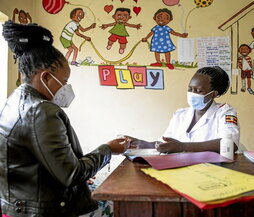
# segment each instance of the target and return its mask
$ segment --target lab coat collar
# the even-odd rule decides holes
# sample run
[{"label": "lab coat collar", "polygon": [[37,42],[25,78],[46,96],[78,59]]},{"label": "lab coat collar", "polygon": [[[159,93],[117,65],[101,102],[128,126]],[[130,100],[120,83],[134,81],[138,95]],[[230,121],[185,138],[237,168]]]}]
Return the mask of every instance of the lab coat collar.
[{"label": "lab coat collar", "polygon": [[[206,112],[205,113],[200,119],[193,127],[190,132],[192,132],[201,127],[206,123],[207,123],[208,120],[212,118],[211,117],[215,114],[214,113],[216,110],[218,106],[218,105],[214,100],[213,102]],[[192,120],[194,113],[194,109],[191,108],[192,112],[191,110],[192,115],[190,115],[191,119],[189,123],[190,124]]]}]

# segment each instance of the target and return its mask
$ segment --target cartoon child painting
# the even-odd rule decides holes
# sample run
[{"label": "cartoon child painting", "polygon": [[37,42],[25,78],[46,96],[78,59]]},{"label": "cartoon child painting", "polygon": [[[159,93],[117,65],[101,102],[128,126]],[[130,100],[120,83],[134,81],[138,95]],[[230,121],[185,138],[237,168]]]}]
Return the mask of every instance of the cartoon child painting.
[{"label": "cartoon child painting", "polygon": [[[251,49],[254,49],[254,40],[249,44],[251,45],[249,45]],[[252,27],[251,34],[253,38],[254,39],[254,27],[253,29]]]},{"label": "cartoon child painting", "polygon": [[84,28],[80,25],[80,21],[84,18],[85,14],[82,8],[76,8],[72,10],[70,14],[71,21],[66,25],[62,31],[60,38],[60,40],[64,48],[67,48],[68,50],[65,56],[66,59],[69,60],[69,58],[73,51],[73,56],[72,60],[70,64],[72,65],[79,66],[79,63],[76,61],[78,53],[78,49],[76,45],[74,44],[72,40],[75,33],[78,36],[83,38],[88,41],[91,41],[91,38],[80,33],[80,31],[85,32],[96,27],[96,23],[93,23],[90,27]]},{"label": "cartoon child painting", "polygon": [[12,21],[15,22],[15,16],[18,15],[18,20],[20,24],[27,24],[28,22],[29,19],[29,23],[32,23],[32,19],[29,13],[27,11],[27,13],[23,10],[18,10],[16,7],[13,11],[13,16]]},{"label": "cartoon child painting", "polygon": [[[12,21],[15,22],[15,18],[17,14],[18,16],[18,20],[20,24],[23,24],[32,23],[32,19],[29,13],[24,11],[25,10],[18,10],[16,7],[13,11],[13,14]],[[21,75],[19,71],[18,73],[18,77],[16,81],[16,86],[19,86],[21,83]]]},{"label": "cartoon child painting", "polygon": [[253,73],[252,68],[252,61],[250,56],[248,56],[251,52],[251,48],[246,44],[241,44],[238,50],[238,51],[240,55],[238,58],[238,62],[237,63],[239,68],[241,69],[241,73],[242,85],[241,91],[244,92],[246,91],[246,78],[247,80],[247,89],[250,94],[254,94],[253,90],[251,88],[251,77]]},{"label": "cartoon child painting", "polygon": [[134,28],[139,29],[141,28],[141,24],[129,24],[128,21],[132,18],[130,15],[130,9],[126,8],[117,8],[114,15],[112,16],[115,21],[115,22],[107,24],[102,24],[101,28],[104,30],[105,29],[108,27],[114,26],[113,27],[109,32],[112,33],[108,39],[107,49],[110,50],[113,44],[118,40],[119,44],[120,44],[119,53],[122,54],[123,54],[126,48],[126,46],[128,42],[126,38],[127,37],[129,36],[125,26]]},{"label": "cartoon child painting", "polygon": [[160,53],[165,53],[166,65],[169,69],[174,69],[174,67],[170,62],[170,52],[176,49],[176,48],[172,41],[170,37],[170,34],[181,37],[185,38],[189,35],[186,33],[180,33],[176,32],[168,26],[167,25],[169,22],[173,20],[173,16],[171,11],[166,8],[162,8],[164,9],[160,9],[155,13],[153,18],[157,24],[157,25],[152,28],[150,33],[144,38],[142,38],[142,41],[145,42],[152,36],[150,51],[154,52],[155,54],[156,63],[152,63],[151,66],[162,66],[162,63],[160,59]]}]

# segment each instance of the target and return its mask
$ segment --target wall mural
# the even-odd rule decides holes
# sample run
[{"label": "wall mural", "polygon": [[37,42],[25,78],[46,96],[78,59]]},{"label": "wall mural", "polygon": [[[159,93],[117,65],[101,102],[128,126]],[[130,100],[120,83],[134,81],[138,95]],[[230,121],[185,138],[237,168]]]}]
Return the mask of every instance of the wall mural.
[{"label": "wall mural", "polygon": [[250,44],[251,45],[249,45],[251,49],[254,49],[254,26],[251,30],[251,33],[253,40]]},{"label": "wall mural", "polygon": [[[224,62],[219,65],[233,77],[234,71],[232,64],[232,35],[231,39],[216,37],[199,38],[195,39],[197,43],[196,51],[205,53],[194,54],[194,39],[188,38],[188,22],[193,12],[202,8],[206,8],[213,4],[213,0],[193,0],[193,7],[185,15],[185,10],[180,0],[161,0],[165,7],[155,9],[149,20],[155,24],[145,36],[138,38],[131,29],[136,29],[137,33],[142,31],[144,23],[139,22],[139,17],[146,11],[139,4],[142,0],[108,0],[107,4],[102,5],[102,11],[113,21],[103,22],[98,26],[95,21],[100,19],[99,15],[95,13],[88,5],[74,4],[71,2],[63,0],[42,0],[42,8],[48,13],[54,16],[62,12],[63,8],[69,12],[64,24],[60,33],[60,41],[63,47],[66,51],[65,56],[70,65],[77,67],[92,66],[98,67],[100,83],[101,85],[114,86],[119,89],[132,89],[138,86],[142,86],[148,89],[164,89],[164,70],[169,70],[200,67],[203,65],[211,66],[218,65],[218,61],[209,59],[212,55],[211,50],[220,52],[222,48],[220,43],[224,42]],[[237,46],[237,64],[238,72],[235,81],[235,91],[231,90],[231,94],[237,94],[238,85],[238,73],[241,79],[241,91],[254,94],[251,85],[251,78],[254,78],[252,61],[250,54],[254,46],[254,41]],[[218,27],[223,31],[231,27],[231,32],[236,19],[237,24],[240,19],[245,19],[241,14],[253,5],[253,1],[227,20],[227,21]],[[133,57],[137,48],[142,50],[141,45],[146,43],[148,48],[147,53],[153,53],[155,61],[149,62],[144,57],[143,62],[137,63]],[[17,15],[19,23],[25,23],[32,22],[32,19],[28,12],[16,8],[12,11],[14,23]],[[178,7],[182,12],[179,28],[174,27],[175,30],[182,29],[182,31],[175,31],[170,26],[171,22],[176,23],[170,7]],[[94,41],[93,29],[101,29],[101,36],[107,39],[105,46],[99,48]],[[84,58],[81,54],[86,46],[90,46],[93,52]],[[178,48],[178,59],[172,59],[171,54]],[[177,48],[171,38],[179,37]],[[213,48],[208,47],[206,41],[212,42]],[[76,38],[82,38],[82,43],[76,42]],[[16,82],[18,86],[20,83],[20,75]],[[114,53],[117,59],[110,59]],[[87,21],[91,23],[87,25],[81,24]],[[188,57],[193,56],[187,60],[186,55],[188,50]],[[239,29],[237,29],[237,36],[239,39]],[[253,39],[254,37],[253,28],[251,32]],[[198,58],[206,56],[206,59]],[[145,56],[146,50],[143,51]],[[119,2],[123,7],[119,6]]]},{"label": "wall mural", "polygon": [[[172,62],[171,58],[171,54],[176,48],[171,39],[171,35],[178,37],[185,38],[189,35],[186,32],[187,21],[192,11],[197,8],[204,7],[208,7],[214,0],[193,0],[196,5],[187,15],[185,23],[185,33],[179,33],[167,25],[173,21],[173,15],[170,9],[166,8],[157,9],[155,13],[151,18],[156,24],[147,35],[136,42],[132,48],[128,46],[128,41],[137,39],[128,33],[128,28],[134,28],[138,30],[142,28],[141,23],[131,23],[132,17],[131,12],[137,16],[142,12],[142,8],[138,4],[139,0],[132,0],[137,4],[130,7],[114,7],[114,0],[111,0],[111,4],[107,4],[103,6],[104,12],[109,15],[113,12],[112,16],[113,22],[100,24],[101,26],[96,27],[95,18],[93,23],[89,27],[84,27],[80,24],[86,15],[83,8],[89,9],[94,16],[93,10],[86,6],[80,5],[70,11],[70,19],[64,27],[61,33],[60,41],[64,48],[67,49],[65,56],[71,66],[89,66],[93,65],[98,67],[101,85],[115,86],[120,89],[131,89],[137,86],[143,86],[149,89],[164,89],[163,73],[163,69],[157,67],[167,67],[170,71],[175,68],[174,64],[180,67],[186,67],[185,63],[182,64],[177,61]],[[123,57],[117,60],[111,60],[101,54],[101,52],[92,41],[90,37],[86,36],[86,32],[95,28],[100,28],[104,30],[108,29],[109,36],[104,35],[109,39],[105,46],[106,50],[113,52],[112,47],[119,46],[118,53]],[[136,63],[130,64],[126,61],[130,59],[141,42],[147,43],[148,47],[154,54],[155,62],[147,65],[155,68],[150,69],[145,66],[140,66]],[[42,6],[49,14],[59,14],[65,5],[76,5],[64,0],[42,0]],[[97,64],[94,60],[95,57],[89,56],[82,61],[77,61],[77,58],[83,46],[89,42],[96,54],[103,62]],[[169,7],[176,5],[180,6],[180,0],[161,0],[165,5]],[[78,48],[73,39],[75,35],[84,39]],[[127,69],[120,69],[115,66],[127,65]],[[187,67],[197,67],[197,64],[192,63]],[[122,3],[126,0],[119,0]],[[141,63],[143,65],[148,63]]]},{"label": "wall mural", "polygon": [[132,18],[130,15],[130,11],[132,11],[128,8],[117,8],[115,11],[114,15],[111,17],[115,20],[113,21],[115,22],[107,24],[103,24],[99,27],[102,28],[104,30],[109,27],[114,27],[110,29],[109,32],[111,34],[108,39],[108,42],[106,48],[108,50],[110,50],[113,44],[118,41],[119,45],[119,54],[123,54],[125,52],[126,46],[128,42],[126,37],[130,36],[129,35],[126,29],[126,27],[129,27],[139,29],[141,28],[141,24],[131,24],[127,22]]},{"label": "wall mural", "polygon": [[29,13],[30,12],[25,12],[24,10],[15,8],[13,11],[13,16],[12,21],[15,22],[15,18],[17,14],[18,15],[18,19],[19,23],[23,24],[32,23],[32,19]]},{"label": "wall mural", "polygon": [[164,9],[160,9],[154,14],[153,18],[157,25],[153,27],[151,31],[146,37],[141,40],[145,42],[152,36],[151,42],[150,51],[154,52],[155,56],[156,62],[151,64],[151,66],[162,66],[162,62],[160,58],[160,55],[164,53],[165,55],[165,61],[166,59],[165,65],[170,69],[174,69],[174,67],[170,62],[170,52],[176,49],[176,48],[172,41],[170,37],[170,34],[181,37],[185,38],[189,35],[186,33],[180,33],[176,32],[168,26],[166,25],[173,20],[173,16],[171,11],[166,8],[162,8]]},{"label": "wall mural", "polygon": [[[140,44],[141,40],[137,42],[132,48],[128,47],[127,48],[128,40],[133,40],[132,36],[128,34],[128,29],[133,28],[139,30],[142,26],[140,23],[134,24],[129,23],[129,20],[132,18],[131,13],[133,13],[138,16],[142,9],[141,7],[137,6],[133,6],[129,8],[121,7],[115,8],[112,4],[104,6],[104,11],[108,14],[114,11],[114,13],[112,16],[114,22],[106,24],[102,24],[102,25],[98,27],[104,30],[109,27],[113,27],[108,31],[110,34],[106,47],[105,45],[106,50],[111,50],[112,46],[117,46],[116,43],[117,43],[119,47],[118,52],[123,57],[117,60],[111,60],[102,55],[100,51],[95,46],[92,41],[90,43],[97,55],[103,62],[99,63],[102,65],[107,64],[120,65],[124,65],[129,66],[129,62],[123,63],[129,59],[130,59],[138,45]],[[91,65],[89,59],[86,58],[82,63],[84,65]],[[80,46],[79,50],[81,51],[82,46],[87,42],[85,40]],[[130,51],[126,54],[126,48]],[[136,0],[132,0],[136,3],[139,2]],[[135,62],[132,64],[137,65]],[[104,37],[107,37],[106,33]],[[125,1],[121,1],[122,3]]]},{"label": "wall mural", "polygon": [[[218,28],[223,31],[230,30],[229,34],[231,39],[231,53],[237,52],[237,65],[234,67],[231,63],[231,94],[238,94],[238,76],[241,80],[241,89],[240,87],[241,92],[246,92],[250,94],[254,94],[254,92],[251,87],[251,78],[254,79],[253,72],[254,70],[251,57],[249,56],[254,46],[254,41],[250,42],[252,43],[247,42],[243,44],[239,45],[239,40],[241,36],[240,33],[240,20],[247,19],[249,13],[253,11],[254,1],[253,1],[242,8],[237,12],[230,17],[224,22]],[[254,28],[251,28],[251,34],[254,39]],[[236,48],[234,51],[235,44],[233,44],[234,39],[238,42],[236,44]],[[247,91],[245,90],[247,85]]]},{"label": "wall mural", "polygon": [[[251,87],[251,79],[254,79],[254,66],[252,58],[249,56],[252,51],[254,48],[254,40],[248,45],[249,44],[241,44],[239,48],[238,47],[239,56],[237,61],[237,65],[240,70],[241,80],[241,89],[239,89],[243,92],[246,92],[246,86],[247,86],[247,90],[249,94],[254,94],[254,92],[252,88]],[[254,29],[254,28],[251,29],[251,34],[254,39]],[[247,85],[246,84],[247,81]]]},{"label": "wall mural", "polygon": [[168,6],[173,6],[179,4],[180,0],[163,0],[163,3]]},{"label": "wall mural", "polygon": [[244,92],[246,91],[246,80],[247,82],[247,90],[249,93],[250,94],[254,94],[254,93],[251,87],[251,78],[253,78],[252,64],[252,60],[250,56],[248,55],[251,53],[251,49],[249,45],[245,44],[241,44],[238,50],[239,54],[238,60],[237,63],[240,70],[241,76],[241,82],[242,84],[241,91]]},{"label": "wall mural", "polygon": [[87,41],[91,41],[91,38],[81,33],[80,31],[85,32],[90,30],[96,27],[96,23],[91,24],[89,27],[83,28],[80,23],[85,16],[85,14],[82,8],[74,8],[70,13],[70,15],[71,21],[67,24],[66,25],[62,31],[60,38],[60,40],[64,48],[68,50],[65,56],[68,61],[69,61],[70,56],[73,52],[73,56],[72,59],[70,63],[72,65],[79,66],[79,63],[76,61],[78,53],[78,49],[76,45],[73,43],[72,39],[74,35],[75,34],[80,37],[84,38]]}]

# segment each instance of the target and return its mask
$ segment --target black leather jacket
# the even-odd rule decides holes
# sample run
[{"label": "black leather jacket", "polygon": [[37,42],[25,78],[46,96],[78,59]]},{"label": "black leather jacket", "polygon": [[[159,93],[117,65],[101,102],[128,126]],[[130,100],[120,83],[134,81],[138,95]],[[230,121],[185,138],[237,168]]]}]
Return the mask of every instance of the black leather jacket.
[{"label": "black leather jacket", "polygon": [[85,181],[94,175],[99,170],[109,162],[111,157],[111,149],[106,145],[102,145],[89,154],[83,155],[79,142],[66,114],[62,109],[49,101],[43,99],[39,92],[26,84],[24,84],[17,88],[14,92],[8,99],[0,113],[0,193],[2,213],[14,217],[72,217],[87,213],[97,208],[97,202],[91,199],[90,192]]}]

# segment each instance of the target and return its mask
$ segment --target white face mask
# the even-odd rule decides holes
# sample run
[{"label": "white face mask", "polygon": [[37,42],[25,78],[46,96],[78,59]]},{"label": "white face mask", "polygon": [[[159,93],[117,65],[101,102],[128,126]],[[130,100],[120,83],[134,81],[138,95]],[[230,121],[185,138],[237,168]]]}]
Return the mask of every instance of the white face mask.
[{"label": "white face mask", "polygon": [[191,92],[187,92],[187,101],[190,107],[191,107],[196,110],[201,110],[205,108],[208,104],[210,101],[211,103],[212,97],[208,102],[204,102],[206,96],[207,96],[213,92],[213,91],[210,92],[205,95],[201,95],[196,93]]},{"label": "white face mask", "polygon": [[[53,74],[49,73],[62,87],[58,89],[54,96],[53,94],[50,90],[46,85],[42,79],[43,78],[41,76],[41,81],[52,97],[53,97],[51,101],[57,105],[61,107],[66,108],[70,105],[73,100],[75,96],[74,92],[71,85],[69,84],[67,84],[63,85]],[[40,75],[42,76],[42,74]]]}]

